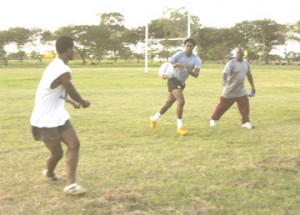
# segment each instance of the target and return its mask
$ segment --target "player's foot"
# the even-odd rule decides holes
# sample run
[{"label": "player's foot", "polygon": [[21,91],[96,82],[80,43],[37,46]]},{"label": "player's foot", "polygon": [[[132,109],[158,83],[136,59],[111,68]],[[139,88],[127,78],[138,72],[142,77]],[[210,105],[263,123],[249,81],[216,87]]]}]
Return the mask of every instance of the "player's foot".
[{"label": "player's foot", "polygon": [[242,123],[242,128],[251,129],[253,129],[255,126],[251,124],[249,123],[251,122],[247,122],[243,124]]},{"label": "player's foot", "polygon": [[218,121],[216,120],[214,120],[210,119],[210,127],[215,127],[217,125]]},{"label": "player's foot", "polygon": [[48,170],[47,169],[43,171],[43,175],[47,177],[50,181],[57,181],[62,179],[62,177],[58,175],[55,174],[55,172],[53,177],[49,177],[48,174]]},{"label": "player's foot", "polygon": [[184,135],[188,134],[188,131],[182,127],[178,129],[177,128],[177,133],[178,133],[182,135]]},{"label": "player's foot", "polygon": [[74,183],[70,185],[69,185],[64,188],[63,192],[68,195],[79,195],[83,194],[87,192],[87,190],[81,186],[75,183]]},{"label": "player's foot", "polygon": [[150,128],[153,129],[156,127],[156,121],[153,120],[153,116],[150,116],[150,122],[151,120]]}]

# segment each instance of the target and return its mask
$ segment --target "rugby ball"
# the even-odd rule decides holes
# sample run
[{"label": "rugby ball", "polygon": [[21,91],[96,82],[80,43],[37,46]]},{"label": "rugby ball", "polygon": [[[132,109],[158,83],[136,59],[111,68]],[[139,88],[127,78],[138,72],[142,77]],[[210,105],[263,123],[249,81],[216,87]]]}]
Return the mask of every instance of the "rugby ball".
[{"label": "rugby ball", "polygon": [[159,69],[159,73],[158,74],[160,78],[164,79],[168,79],[172,73],[174,69],[173,65],[171,63],[167,62],[166,62],[162,64]]}]

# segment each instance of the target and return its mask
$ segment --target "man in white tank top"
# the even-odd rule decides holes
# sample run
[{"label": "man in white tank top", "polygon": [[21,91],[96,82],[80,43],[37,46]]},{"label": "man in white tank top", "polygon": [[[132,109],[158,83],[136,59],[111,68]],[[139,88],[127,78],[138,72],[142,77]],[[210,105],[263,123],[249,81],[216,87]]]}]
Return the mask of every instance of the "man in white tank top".
[{"label": "man in white tank top", "polygon": [[[67,165],[67,185],[64,189],[65,194],[81,194],[86,192],[86,189],[76,183],[76,171],[79,158],[79,154],[80,142],[75,130],[71,123],[69,114],[65,108],[65,102],[71,103],[76,108],[86,108],[90,106],[90,102],[82,98],[72,81],[71,74],[72,72],[70,68],[67,64],[69,60],[73,60],[74,54],[74,43],[73,39],[67,36],[62,36],[56,40],[56,48],[58,55],[47,67],[44,72],[39,84],[35,98],[35,105],[30,119],[33,135],[35,140],[44,142],[50,153],[50,155],[47,161],[47,169],[42,173],[52,181],[59,180],[61,177],[55,174],[54,170],[63,156],[62,141],[67,147],[66,155]],[[70,100],[67,96],[71,96]]]}]

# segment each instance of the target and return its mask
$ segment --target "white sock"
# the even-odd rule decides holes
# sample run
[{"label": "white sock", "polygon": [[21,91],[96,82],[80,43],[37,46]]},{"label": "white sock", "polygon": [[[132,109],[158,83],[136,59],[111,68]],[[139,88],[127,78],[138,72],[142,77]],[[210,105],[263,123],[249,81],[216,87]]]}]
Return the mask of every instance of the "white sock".
[{"label": "white sock", "polygon": [[182,124],[182,119],[177,119],[177,129],[181,128],[183,123]]},{"label": "white sock", "polygon": [[157,121],[161,115],[160,112],[157,112],[153,117],[152,119],[155,121]]}]

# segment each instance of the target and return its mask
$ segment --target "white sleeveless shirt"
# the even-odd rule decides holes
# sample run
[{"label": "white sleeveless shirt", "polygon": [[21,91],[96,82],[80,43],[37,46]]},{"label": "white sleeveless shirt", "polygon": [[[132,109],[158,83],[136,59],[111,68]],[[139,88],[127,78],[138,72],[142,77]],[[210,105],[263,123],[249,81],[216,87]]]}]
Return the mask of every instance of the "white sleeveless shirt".
[{"label": "white sleeveless shirt", "polygon": [[62,125],[71,117],[65,108],[66,92],[65,88],[61,85],[60,85],[54,89],[51,89],[51,83],[58,77],[63,74],[67,72],[72,73],[70,67],[64,63],[61,59],[57,58],[50,63],[44,72],[39,84],[35,98],[35,104],[30,120],[31,126],[41,127],[39,128],[45,127],[49,128],[56,127]]}]

